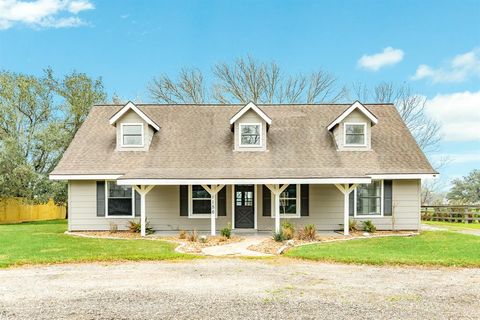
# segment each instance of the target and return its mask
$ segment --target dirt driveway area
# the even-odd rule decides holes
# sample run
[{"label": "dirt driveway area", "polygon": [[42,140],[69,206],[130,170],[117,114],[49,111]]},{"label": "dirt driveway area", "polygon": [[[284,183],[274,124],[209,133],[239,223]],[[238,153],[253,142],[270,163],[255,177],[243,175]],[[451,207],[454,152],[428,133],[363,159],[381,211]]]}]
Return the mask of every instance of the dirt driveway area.
[{"label": "dirt driveway area", "polygon": [[153,262],[106,264],[82,264],[19,268],[0,270],[0,319],[225,319],[398,319],[402,318],[429,319],[479,319],[480,283],[480,269],[465,269],[358,266],[295,261],[284,259],[261,260],[225,259],[204,259],[187,262]]}]

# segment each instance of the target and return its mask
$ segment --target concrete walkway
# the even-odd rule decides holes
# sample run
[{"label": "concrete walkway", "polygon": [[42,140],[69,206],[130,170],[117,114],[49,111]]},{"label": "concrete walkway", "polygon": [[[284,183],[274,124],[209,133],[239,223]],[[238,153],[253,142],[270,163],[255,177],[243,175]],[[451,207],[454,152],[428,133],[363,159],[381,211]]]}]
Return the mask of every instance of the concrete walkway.
[{"label": "concrete walkway", "polygon": [[254,251],[246,249],[252,245],[256,245],[260,243],[268,238],[267,236],[249,236],[242,241],[225,245],[207,247],[201,250],[204,254],[212,256],[248,256],[252,257],[265,256],[272,256],[269,254]]}]

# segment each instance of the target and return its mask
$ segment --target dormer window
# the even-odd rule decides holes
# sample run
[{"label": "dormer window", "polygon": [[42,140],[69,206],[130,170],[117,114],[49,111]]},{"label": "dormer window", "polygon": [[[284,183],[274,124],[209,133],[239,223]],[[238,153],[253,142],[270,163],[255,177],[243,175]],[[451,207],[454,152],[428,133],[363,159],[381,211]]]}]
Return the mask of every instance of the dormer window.
[{"label": "dormer window", "polygon": [[123,123],[121,126],[121,131],[122,147],[144,147],[144,128],[143,124],[139,123],[132,124],[128,123]]},{"label": "dormer window", "polygon": [[366,146],[366,123],[345,123],[344,125],[345,137],[345,146]]},{"label": "dormer window", "polygon": [[261,143],[262,123],[242,123],[239,125],[240,131],[240,147],[261,147]]}]

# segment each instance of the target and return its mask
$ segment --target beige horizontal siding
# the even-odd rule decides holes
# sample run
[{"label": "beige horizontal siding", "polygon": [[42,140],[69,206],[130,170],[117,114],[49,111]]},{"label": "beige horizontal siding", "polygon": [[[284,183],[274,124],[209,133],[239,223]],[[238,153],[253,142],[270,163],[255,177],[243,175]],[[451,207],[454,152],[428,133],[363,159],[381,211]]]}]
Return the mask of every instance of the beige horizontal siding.
[{"label": "beige horizontal siding", "polygon": [[[155,230],[191,230],[206,231],[210,230],[210,218],[189,218],[180,216],[179,199],[179,186],[157,186],[147,194],[146,202],[147,220]],[[111,222],[116,224],[120,230],[127,228],[128,222],[131,218],[108,218],[96,216],[96,181],[69,181],[69,230],[109,230]],[[393,195],[394,217],[370,217],[379,230],[389,230],[393,228],[400,230],[418,230],[420,222],[420,180],[394,180],[393,185]],[[298,227],[308,224],[315,224],[318,230],[342,230],[343,218],[343,195],[334,185],[310,185],[310,213],[308,217],[289,219]],[[274,218],[263,216],[262,193],[263,188],[259,186],[257,190],[257,230],[272,230],[274,226]],[[227,185],[227,217],[217,217],[216,225],[218,230],[224,227],[232,220],[232,187]]]}]

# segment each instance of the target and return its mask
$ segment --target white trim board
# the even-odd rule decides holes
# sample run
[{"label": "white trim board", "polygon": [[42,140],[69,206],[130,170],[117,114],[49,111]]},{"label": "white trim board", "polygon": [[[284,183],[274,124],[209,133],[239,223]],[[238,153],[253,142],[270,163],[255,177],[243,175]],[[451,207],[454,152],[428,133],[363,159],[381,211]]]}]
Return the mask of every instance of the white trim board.
[{"label": "white trim board", "polygon": [[285,184],[349,184],[370,183],[372,179],[369,176],[364,178],[296,178],[274,179],[120,179],[116,182],[120,185],[169,185],[210,184]]},{"label": "white trim board", "polygon": [[425,179],[434,178],[439,174],[423,174],[419,173],[421,174],[373,174],[369,175],[372,179],[377,180],[385,179],[386,180],[391,180],[412,179]]},{"label": "white trim board", "polygon": [[121,177],[123,175],[115,174],[84,174],[86,175],[80,174],[50,174],[49,177],[50,180],[115,180]]},{"label": "white trim board", "polygon": [[332,129],[341,122],[351,113],[355,110],[357,109],[361,111],[373,124],[377,124],[378,123],[378,119],[364,106],[358,101],[356,101],[346,110],[340,115],[329,125],[328,125],[327,129],[330,130]]},{"label": "white trim board", "polygon": [[233,124],[240,118],[249,110],[251,109],[257,113],[268,125],[271,125],[272,121],[272,119],[267,115],[258,107],[252,102],[250,102],[246,105],[235,114],[230,120],[230,124]]},{"label": "white trim board", "polygon": [[131,109],[132,110],[138,115],[147,123],[151,126],[157,131],[159,131],[160,127],[143,112],[130,101],[124,106],[124,107],[111,117],[109,121],[111,125],[114,125],[127,111]]}]

